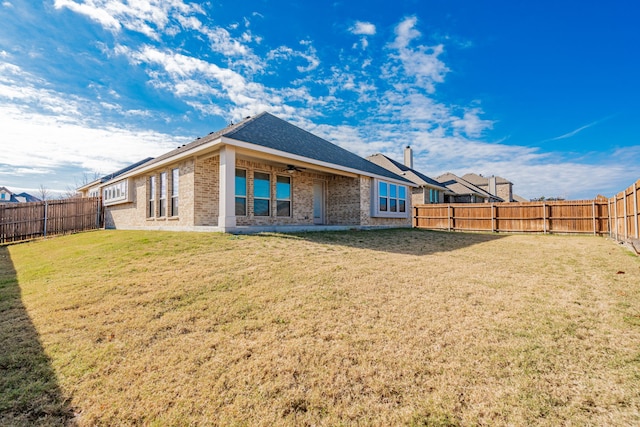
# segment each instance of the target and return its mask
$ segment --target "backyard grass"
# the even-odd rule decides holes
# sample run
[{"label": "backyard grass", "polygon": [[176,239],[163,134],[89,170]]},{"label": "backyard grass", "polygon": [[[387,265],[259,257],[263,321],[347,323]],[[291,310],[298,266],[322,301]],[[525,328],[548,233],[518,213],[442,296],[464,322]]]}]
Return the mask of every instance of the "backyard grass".
[{"label": "backyard grass", "polygon": [[440,426],[471,425],[640,425],[640,259],[608,239],[596,237],[470,234],[404,230],[239,236],[205,233],[98,231],[0,248],[0,425],[385,425]]}]

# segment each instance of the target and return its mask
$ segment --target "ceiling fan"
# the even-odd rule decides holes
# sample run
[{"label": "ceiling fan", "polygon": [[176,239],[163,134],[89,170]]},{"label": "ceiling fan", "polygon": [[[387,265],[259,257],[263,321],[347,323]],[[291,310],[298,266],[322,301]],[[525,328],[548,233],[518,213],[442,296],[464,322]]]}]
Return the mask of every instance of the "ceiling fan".
[{"label": "ceiling fan", "polygon": [[297,172],[301,172],[307,168],[305,168],[297,167],[293,165],[287,165],[287,167],[284,171],[291,174]]}]

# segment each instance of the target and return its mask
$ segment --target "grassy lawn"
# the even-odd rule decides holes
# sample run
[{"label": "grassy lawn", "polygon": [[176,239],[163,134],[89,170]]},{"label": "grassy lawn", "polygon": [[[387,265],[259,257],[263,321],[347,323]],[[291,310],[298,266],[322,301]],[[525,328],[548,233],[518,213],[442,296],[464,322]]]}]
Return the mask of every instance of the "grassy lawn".
[{"label": "grassy lawn", "polygon": [[605,238],[447,233],[413,230],[242,236],[201,233],[99,231],[0,248],[0,424],[159,425],[636,425],[640,424],[640,259]]}]

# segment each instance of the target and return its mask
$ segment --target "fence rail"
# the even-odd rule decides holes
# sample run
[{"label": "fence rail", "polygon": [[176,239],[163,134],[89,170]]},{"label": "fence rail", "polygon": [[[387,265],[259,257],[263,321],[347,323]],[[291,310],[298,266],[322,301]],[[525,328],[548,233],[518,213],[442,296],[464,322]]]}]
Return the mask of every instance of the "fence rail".
[{"label": "fence rail", "polygon": [[76,198],[41,202],[6,204],[0,205],[0,243],[6,243],[32,239],[46,236],[71,233],[101,228],[103,224],[103,215],[100,198]]},{"label": "fence rail", "polygon": [[414,226],[420,228],[467,231],[514,232],[541,233],[577,233],[603,235],[609,233],[609,203],[605,200],[583,200],[576,201],[529,202],[513,203],[471,204],[442,204],[418,205],[414,207]]}]

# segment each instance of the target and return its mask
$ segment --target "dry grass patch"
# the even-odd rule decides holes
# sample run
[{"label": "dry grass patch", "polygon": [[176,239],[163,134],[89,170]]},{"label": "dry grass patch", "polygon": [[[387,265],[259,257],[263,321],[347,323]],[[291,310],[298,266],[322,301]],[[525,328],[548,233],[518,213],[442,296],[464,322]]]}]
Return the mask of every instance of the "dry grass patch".
[{"label": "dry grass patch", "polygon": [[[41,412],[0,399],[0,417],[19,424],[28,419],[60,421],[73,409],[77,424],[211,425],[560,425],[630,425],[640,423],[640,260],[603,238],[445,233],[414,230],[283,235],[233,236],[216,234],[102,231],[7,247],[14,269],[3,277],[1,292],[13,292],[13,302],[33,323],[25,332],[40,344],[44,366],[52,372],[53,410]],[[45,393],[25,390],[17,394],[32,396]],[[13,357],[1,348],[0,361]],[[0,381],[2,392],[13,387]],[[0,322],[10,323],[3,310]]]}]

